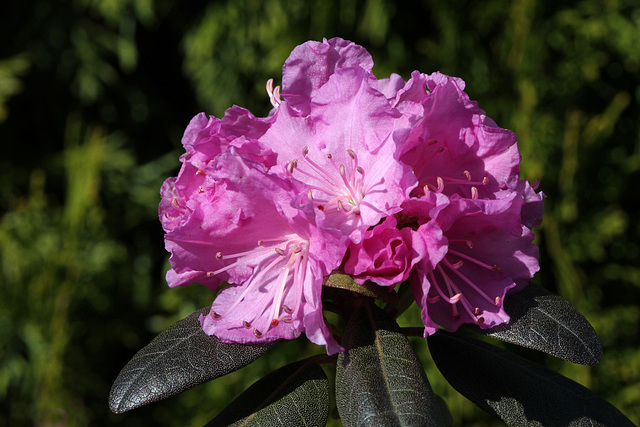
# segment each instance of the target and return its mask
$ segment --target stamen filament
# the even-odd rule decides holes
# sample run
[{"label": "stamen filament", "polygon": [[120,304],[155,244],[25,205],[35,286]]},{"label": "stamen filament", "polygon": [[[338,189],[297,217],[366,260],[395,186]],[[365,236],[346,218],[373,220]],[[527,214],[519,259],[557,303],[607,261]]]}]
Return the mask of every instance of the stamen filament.
[{"label": "stamen filament", "polygon": [[[330,185],[334,186],[334,188],[340,188],[340,183],[334,179],[334,177],[329,174],[325,169],[321,167],[312,160],[310,158],[308,155],[308,147],[306,147],[303,153],[304,154],[303,158],[316,170],[325,177]],[[327,157],[331,160],[335,167],[335,164],[329,154]],[[308,176],[318,179],[312,175]]]},{"label": "stamen filament", "polygon": [[242,293],[236,298],[234,302],[227,310],[227,312],[231,312],[244,298],[250,291],[255,291],[252,288],[252,284],[260,281],[261,278],[277,264],[282,262],[282,258],[278,255],[272,262],[268,264],[265,268],[261,269],[259,273],[251,278],[247,283]]},{"label": "stamen filament", "polygon": [[447,267],[448,267],[466,283],[470,286],[480,295],[486,300],[493,305],[494,299],[490,298],[487,294],[478,287],[469,279],[463,274],[452,266],[450,262],[445,258],[443,261]]},{"label": "stamen filament", "polygon": [[[432,281],[436,290],[440,297],[446,301],[450,304],[454,304],[458,302],[462,295],[463,294],[459,293],[450,297],[445,294],[440,287],[437,282],[435,276],[432,271],[429,274]],[[450,287],[449,290],[451,290]],[[446,284],[446,279],[445,282]]]},{"label": "stamen filament", "polygon": [[[246,263],[262,256],[266,253],[270,252],[273,248],[273,246],[268,247],[260,247],[260,249],[249,251],[243,253],[227,255],[221,254],[220,252],[215,256],[219,259],[238,258],[244,255],[253,253],[254,255],[242,261],[244,263]],[[214,276],[231,268],[238,262],[236,261],[221,268],[212,272],[207,272],[208,276]],[[220,254],[220,257],[217,255]]]},{"label": "stamen filament", "polygon": [[480,266],[493,271],[496,272],[500,272],[501,270],[495,265],[489,265],[478,260],[472,257],[466,255],[453,249],[449,248],[449,253],[472,262]]},{"label": "stamen filament", "polygon": [[466,298],[461,298],[461,302],[464,308],[473,320],[474,318],[477,323],[483,323],[484,322],[484,318],[482,322],[481,322],[475,313],[475,308],[473,311],[469,303]]},{"label": "stamen filament", "polygon": [[[303,169],[295,168],[295,170],[315,180],[322,178],[334,191],[338,187],[332,177],[328,176],[324,173],[320,176],[311,174]],[[326,193],[330,193],[326,190],[328,189],[318,187],[310,186],[310,187]]]},{"label": "stamen filament", "polygon": [[284,270],[281,274],[282,280],[280,281],[280,285],[275,300],[273,304],[273,313],[270,320],[277,320],[279,313],[286,282],[288,278],[291,267],[298,253],[295,250],[291,252],[291,255]]}]

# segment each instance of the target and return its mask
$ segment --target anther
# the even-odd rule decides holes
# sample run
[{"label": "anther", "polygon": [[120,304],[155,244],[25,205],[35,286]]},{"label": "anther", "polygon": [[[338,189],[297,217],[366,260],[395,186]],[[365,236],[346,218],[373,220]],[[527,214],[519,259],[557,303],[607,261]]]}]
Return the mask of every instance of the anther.
[{"label": "anther", "polygon": [[471,189],[471,198],[475,200],[478,199],[479,196],[477,188],[474,186],[472,186]]},{"label": "anther", "polygon": [[288,172],[293,174],[295,167],[294,161],[292,161],[288,163],[286,167]]},{"label": "anther", "polygon": [[337,210],[338,212],[344,209],[343,205],[341,200],[338,200],[336,204],[337,204]]},{"label": "anther", "polygon": [[330,153],[325,156],[329,159],[332,159],[332,155]]},{"label": "anther", "polygon": [[482,181],[482,184],[485,185],[489,183],[489,178],[486,176],[485,176]]},{"label": "anther", "polygon": [[307,195],[309,200],[312,201],[314,200],[312,193],[310,189],[307,190]]},{"label": "anther", "polygon": [[196,175],[200,175],[205,176],[206,174],[205,172],[199,169],[199,170],[196,171]]},{"label": "anther", "polygon": [[281,320],[285,323],[292,323],[293,321],[294,320],[290,317],[283,317]]},{"label": "anther", "polygon": [[180,209],[180,207],[177,201],[177,198],[175,197],[173,198],[171,203],[174,208],[179,209]]},{"label": "anther", "polygon": [[356,171],[360,173],[363,177],[365,173],[363,168],[361,166],[357,166],[356,169]]},{"label": "anther", "polygon": [[471,180],[471,175],[469,171],[467,170],[466,169],[463,173],[465,177],[466,180],[469,181]]},{"label": "anther", "polygon": [[441,193],[443,191],[444,187],[444,181],[441,177],[437,177],[437,189],[435,190],[437,193]]},{"label": "anther", "polygon": [[220,315],[213,310],[211,310],[210,315],[212,318],[217,319],[221,317],[221,315]]},{"label": "anther", "polygon": [[493,266],[491,267],[494,272],[500,273],[502,272],[501,268],[494,264],[495,265],[491,265]]},{"label": "anther", "polygon": [[350,149],[348,149],[346,150],[348,155],[353,159],[355,159],[356,155],[354,151]]},{"label": "anther", "polygon": [[435,303],[439,301],[441,299],[439,295],[438,295],[431,297],[427,297],[427,301],[430,303]]},{"label": "anther", "polygon": [[477,315],[480,313],[480,310],[477,306],[474,310],[474,314]]},{"label": "anther", "polygon": [[535,191],[539,187],[540,181],[541,180],[537,179],[531,184],[532,189]]},{"label": "anther", "polygon": [[500,306],[501,302],[502,302],[502,298],[499,296],[496,297],[494,302],[496,306]]},{"label": "anther", "polygon": [[342,177],[346,176],[345,175],[345,170],[344,165],[341,164],[339,167],[339,172]]},{"label": "anther", "polygon": [[464,263],[464,261],[463,260],[459,260],[459,261],[451,265],[451,268],[456,269],[456,270],[460,268]]},{"label": "anther", "polygon": [[285,313],[290,314],[292,313],[292,310],[286,305],[282,305],[282,308]]},{"label": "anther", "polygon": [[254,328],[253,331],[253,333],[256,338],[260,338],[263,334],[261,332]]},{"label": "anther", "polygon": [[243,320],[243,325],[246,329],[250,329],[251,328],[251,324],[248,322]]},{"label": "anther", "polygon": [[202,187],[200,185],[198,188],[198,192],[201,193],[205,192],[204,191]]},{"label": "anther", "polygon": [[279,105],[280,93],[280,88],[279,86],[273,87],[273,79],[269,79],[266,83],[266,90],[273,106],[276,107]]},{"label": "anther", "polygon": [[216,258],[220,260],[223,259],[223,255],[220,251],[216,253]]},{"label": "anther", "polygon": [[285,252],[281,249],[279,248],[275,248],[274,251],[280,255],[283,256],[285,255]]},{"label": "anther", "polygon": [[462,293],[457,293],[451,297],[449,302],[452,304],[454,304],[458,302],[461,298],[462,297]]},{"label": "anther", "polygon": [[274,107],[277,107],[280,103],[280,86],[276,86],[274,90],[273,95],[271,98],[271,101]]},{"label": "anther", "polygon": [[262,246],[263,245],[263,241],[261,240],[260,239],[257,243],[258,246]]},{"label": "anther", "polygon": [[303,156],[307,157],[305,156],[307,156],[309,151],[309,147],[307,146],[302,150]]},{"label": "anther", "polygon": [[213,272],[207,272],[206,275],[208,277],[214,277],[215,275],[215,273]]}]

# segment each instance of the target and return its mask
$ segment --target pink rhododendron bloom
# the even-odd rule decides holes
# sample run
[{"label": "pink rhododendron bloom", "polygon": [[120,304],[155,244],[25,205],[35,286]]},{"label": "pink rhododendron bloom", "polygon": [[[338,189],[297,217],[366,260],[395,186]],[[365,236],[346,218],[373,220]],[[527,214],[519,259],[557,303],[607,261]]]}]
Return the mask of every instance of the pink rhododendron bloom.
[{"label": "pink rhododendron bloom", "polygon": [[442,192],[447,195],[458,194],[470,198],[493,198],[492,193],[504,188],[518,169],[520,158],[515,134],[508,130],[500,128],[463,92],[464,84],[462,80],[435,73],[426,78],[427,89],[431,92],[420,101],[423,108],[422,116],[403,146],[401,160],[412,167],[419,182],[418,190],[422,195],[424,186],[428,186],[431,191]]},{"label": "pink rhododendron bloom", "polygon": [[[448,249],[444,257],[434,266],[435,255],[417,264],[411,275],[412,288],[422,309],[426,335],[436,332],[438,325],[454,331],[462,323],[475,323],[487,328],[509,320],[501,305],[505,294],[519,290],[538,269],[536,248],[532,243],[531,229],[539,224],[543,209],[543,193],[536,193],[528,182],[517,180],[520,158],[515,135],[510,131],[500,128],[465,94],[463,80],[436,73],[429,75],[414,72],[407,83],[394,76],[381,84],[390,103],[403,113],[406,136],[402,145],[400,160],[411,166],[419,183],[399,215],[422,224],[435,223],[435,227],[443,230]],[[485,251],[476,249],[480,244],[472,242],[479,238]],[[476,235],[481,229],[492,229],[490,233]],[[476,230],[472,231],[474,221],[478,221]],[[461,240],[470,246],[460,245]],[[514,266],[524,266],[519,271]]]},{"label": "pink rhododendron bloom", "polygon": [[521,289],[539,268],[531,230],[541,223],[544,195],[518,176],[520,158],[514,133],[498,127],[464,92],[464,81],[437,72],[429,75],[414,71],[407,81],[395,74],[380,80],[372,74],[373,60],[364,48],[338,38],[298,45],[283,66],[282,91],[269,80],[266,87],[273,108],[266,118],[258,118],[239,106],[229,108],[222,119],[200,114],[193,118],[183,137],[182,167],[177,177],[167,179],[161,189],[160,214],[172,268],[166,275],[170,287],[197,282],[218,292],[209,315],[200,317],[204,332],[227,342],[251,343],[295,338],[304,332],[312,342],[326,346],[328,354],[342,350],[324,323],[321,298],[323,278],[341,268],[359,284],[370,281],[390,288],[408,279],[421,310],[427,336],[442,327],[454,331],[463,323],[474,323],[485,329],[510,320],[503,308],[504,294]]},{"label": "pink rhododendron bloom", "polygon": [[521,224],[520,215],[523,197],[515,191],[508,196],[493,200],[478,200],[462,198],[458,194],[448,198],[436,193],[430,192],[421,198],[406,202],[404,213],[417,217],[419,222],[432,220],[442,231],[447,243],[446,255],[435,265],[424,266],[419,264],[416,274],[411,277],[411,284],[418,304],[422,309],[426,328],[425,335],[435,332],[434,323],[454,332],[462,323],[475,323],[484,329],[509,321],[509,316],[504,312],[503,303],[506,292],[521,290],[539,269],[537,257],[538,249],[532,242],[534,237],[530,230]]},{"label": "pink rhododendron bloom", "polygon": [[398,229],[396,217],[392,215],[386,218],[383,222],[372,229],[365,232],[363,239],[359,244],[351,243],[349,256],[344,267],[344,272],[353,276],[354,280],[362,285],[367,279],[383,286],[394,286],[406,280],[414,265],[428,254],[427,244],[421,234],[409,228]]},{"label": "pink rhododendron bloom", "polygon": [[208,162],[225,151],[227,147],[233,147],[244,156],[262,163],[269,168],[275,164],[275,154],[257,141],[268,129],[272,122],[271,118],[256,118],[248,110],[234,105],[226,111],[224,117],[220,119],[200,113],[193,118],[185,131],[182,142],[186,152],[183,156],[183,162],[191,163],[194,167],[201,168]]},{"label": "pink rhododendron bloom", "polygon": [[[327,351],[333,353],[341,349],[330,335],[323,321],[320,297],[322,278],[338,266],[346,248],[346,242],[335,231],[318,229],[317,222],[322,222],[323,214],[312,209],[292,207],[290,202],[298,192],[295,181],[280,178],[268,173],[264,165],[241,156],[232,148],[206,165],[200,174],[194,173],[191,179],[198,180],[199,191],[193,193],[185,205],[193,207],[181,220],[166,229],[166,247],[172,254],[170,260],[172,268],[166,276],[170,286],[183,285],[195,281],[214,289],[224,282],[232,284],[219,291],[209,315],[201,318],[204,331],[219,338],[224,342],[264,342],[282,338],[293,339],[305,331],[310,341],[327,346]],[[161,216],[174,214],[174,203],[163,200]],[[165,183],[165,195],[171,198],[173,179]]]},{"label": "pink rhododendron bloom", "polygon": [[[325,226],[335,228],[358,242],[367,228],[376,224],[384,217],[400,210],[400,205],[417,182],[409,166],[397,161],[398,143],[393,137],[396,122],[402,115],[390,106],[385,96],[371,85],[375,78],[369,71],[370,63],[359,66],[355,60],[362,58],[357,55],[349,63],[355,66],[325,69],[320,73],[322,85],[309,86],[291,78],[282,93],[284,100],[278,105],[273,124],[259,141],[277,154],[277,162],[288,175],[304,183],[309,200],[326,215]],[[290,88],[300,87],[308,89],[302,98],[295,98],[298,107],[305,100],[305,107],[299,110],[309,112],[303,116],[289,104]],[[295,61],[287,61],[289,73],[299,78],[303,73],[293,73]],[[355,49],[348,49],[345,55],[352,54]],[[356,54],[361,55],[361,51],[355,48]]]}]

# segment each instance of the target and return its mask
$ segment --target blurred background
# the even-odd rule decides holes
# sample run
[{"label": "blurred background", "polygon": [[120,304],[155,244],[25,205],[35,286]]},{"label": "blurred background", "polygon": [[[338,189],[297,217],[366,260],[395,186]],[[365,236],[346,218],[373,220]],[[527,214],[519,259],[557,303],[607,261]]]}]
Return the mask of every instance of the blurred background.
[{"label": "blurred background", "polygon": [[[540,188],[548,195],[543,225],[537,234],[542,268],[535,281],[567,298],[592,322],[604,345],[604,357],[597,367],[576,366],[528,350],[514,350],[583,384],[618,407],[636,424],[640,423],[640,229],[637,179],[640,175],[640,6],[636,0],[592,0],[560,2],[547,0],[425,1],[357,0],[233,0],[229,1],[89,0],[2,1],[0,12],[0,410],[0,426],[203,425],[260,376],[302,356],[325,351],[302,340],[286,343],[246,368],[160,403],[120,415],[111,414],[106,403],[110,386],[125,363],[160,331],[211,301],[213,296],[199,285],[169,290],[163,278],[168,264],[157,212],[161,182],[179,171],[180,138],[191,117],[202,110],[220,117],[233,103],[249,108],[257,115],[265,115],[271,106],[263,86],[268,78],[281,79],[281,67],[293,47],[310,39],[339,36],[363,45],[372,53],[378,78],[397,72],[407,79],[414,68],[430,74],[436,70],[465,79],[468,93],[501,126],[518,133],[523,178],[541,180]],[[458,425],[500,425],[448,386],[430,361],[424,340],[413,339],[435,391],[447,401]]]}]

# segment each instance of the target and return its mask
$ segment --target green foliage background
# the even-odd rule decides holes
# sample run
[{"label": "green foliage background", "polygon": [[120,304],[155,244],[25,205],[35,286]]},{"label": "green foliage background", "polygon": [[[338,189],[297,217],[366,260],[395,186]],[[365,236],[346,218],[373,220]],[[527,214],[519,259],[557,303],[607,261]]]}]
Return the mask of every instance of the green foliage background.
[{"label": "green foliage background", "polygon": [[[358,0],[260,1],[36,0],[4,2],[0,6],[0,409],[0,425],[108,425],[203,425],[260,376],[304,355],[324,351],[302,341],[286,343],[245,369],[163,402],[122,415],[110,414],[106,403],[110,386],[124,364],[159,331],[212,301],[209,292],[197,286],[168,290],[163,277],[167,267],[162,230],[156,218],[161,181],[177,172],[181,135],[191,117],[202,110],[219,116],[234,102],[264,116],[270,106],[264,87],[267,78],[280,79],[282,63],[295,46],[307,40],[343,36],[365,46],[373,54],[378,78],[397,72],[407,78],[414,68],[429,73],[437,70],[465,79],[469,95],[500,125],[513,130],[519,135],[523,178],[541,180],[541,189],[547,194],[545,219],[536,239],[541,248],[542,271],[535,280],[571,301],[593,324],[604,344],[604,360],[594,368],[571,365],[533,352],[515,350],[582,383],[617,406],[636,424],[640,423],[640,223],[637,180],[640,176],[640,6],[636,0],[590,0],[561,2],[545,0],[424,1]],[[434,388],[449,404],[457,425],[500,425],[453,391],[434,368],[423,340],[413,340]],[[416,327],[411,313],[402,320]]]}]

